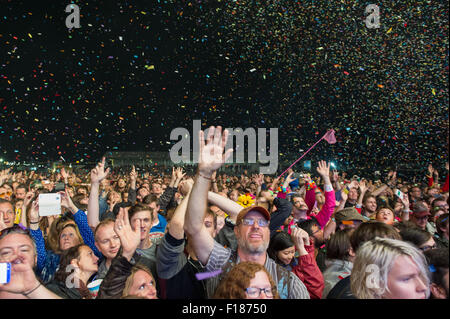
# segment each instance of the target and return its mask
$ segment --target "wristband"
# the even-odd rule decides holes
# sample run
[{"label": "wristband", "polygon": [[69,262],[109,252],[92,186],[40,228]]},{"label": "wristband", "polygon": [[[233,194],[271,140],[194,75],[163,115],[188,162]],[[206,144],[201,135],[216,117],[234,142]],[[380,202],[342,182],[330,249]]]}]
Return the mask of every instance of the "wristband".
[{"label": "wristband", "polygon": [[347,194],[349,193],[349,191],[347,187],[346,186],[343,190],[344,193]]},{"label": "wristband", "polygon": [[32,291],[26,292],[28,293],[23,292],[22,295],[27,296],[36,290],[41,286],[41,283],[39,282],[38,286],[31,290]]},{"label": "wristband", "polygon": [[203,175],[199,172],[198,171],[198,175],[208,180],[212,181],[212,179],[213,178],[209,177]]},{"label": "wristband", "polygon": [[28,223],[33,224],[38,224],[39,222],[40,221],[36,222],[31,222],[31,221]]}]

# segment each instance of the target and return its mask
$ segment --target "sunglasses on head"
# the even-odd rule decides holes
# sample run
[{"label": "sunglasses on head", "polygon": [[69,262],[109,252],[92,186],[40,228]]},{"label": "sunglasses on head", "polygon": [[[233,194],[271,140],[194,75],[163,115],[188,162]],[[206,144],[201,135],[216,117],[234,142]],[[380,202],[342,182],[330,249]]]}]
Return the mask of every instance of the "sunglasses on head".
[{"label": "sunglasses on head", "polygon": [[7,235],[13,233],[23,234],[30,235],[30,233],[29,229],[23,228],[23,227],[16,224],[15,223],[12,227],[4,229],[5,230],[1,231],[0,238],[1,239],[5,237]]}]

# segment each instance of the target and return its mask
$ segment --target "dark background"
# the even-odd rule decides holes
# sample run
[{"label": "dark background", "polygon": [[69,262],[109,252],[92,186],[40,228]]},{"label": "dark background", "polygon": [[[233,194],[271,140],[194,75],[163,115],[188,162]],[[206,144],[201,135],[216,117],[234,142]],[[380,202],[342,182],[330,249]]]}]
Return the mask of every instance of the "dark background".
[{"label": "dark background", "polygon": [[[334,160],[341,167],[384,169],[399,167],[423,170],[430,161],[437,167],[448,160],[448,1],[162,1],[72,1],[80,7],[82,28],[69,30],[65,25],[67,1],[0,1],[0,157],[10,161],[37,161],[58,160],[62,155],[67,162],[96,160],[112,151],[168,151],[175,142],[169,142],[170,131],[182,126],[192,132],[192,120],[201,119],[204,129],[211,125],[228,127],[279,128],[279,163],[291,163],[317,141],[330,128],[335,129],[338,142],[332,146],[323,141],[304,158],[314,161],[321,159]],[[371,2],[380,6],[381,25],[380,29],[367,29],[364,8]]]}]

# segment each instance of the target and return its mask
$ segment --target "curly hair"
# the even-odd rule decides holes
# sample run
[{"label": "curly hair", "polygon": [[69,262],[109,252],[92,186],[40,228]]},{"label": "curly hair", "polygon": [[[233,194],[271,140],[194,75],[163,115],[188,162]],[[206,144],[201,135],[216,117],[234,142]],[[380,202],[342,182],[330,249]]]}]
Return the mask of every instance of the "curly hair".
[{"label": "curly hair", "polygon": [[272,288],[273,294],[273,299],[279,299],[279,295],[277,291],[275,282],[264,266],[253,262],[241,262],[233,267],[226,275],[221,281],[212,298],[213,299],[246,299],[245,289],[250,286],[250,281],[254,278],[256,273],[260,271],[265,272],[269,279]]}]

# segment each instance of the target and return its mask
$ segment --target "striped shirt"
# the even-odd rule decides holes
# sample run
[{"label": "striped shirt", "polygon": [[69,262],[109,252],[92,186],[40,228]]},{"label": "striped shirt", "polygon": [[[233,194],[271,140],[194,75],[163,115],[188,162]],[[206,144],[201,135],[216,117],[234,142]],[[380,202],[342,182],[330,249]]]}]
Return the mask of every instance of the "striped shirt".
[{"label": "striped shirt", "polygon": [[[271,276],[277,286],[277,289],[281,299],[310,299],[310,296],[303,282],[294,274],[285,269],[279,265],[266,254],[266,260],[264,266]],[[230,248],[225,248],[215,241],[214,243],[214,247],[211,253],[206,266],[206,271],[209,272],[223,268],[230,260],[234,252],[232,252]],[[207,292],[208,298],[211,298],[217,288],[222,277],[220,276],[207,279]],[[288,278],[288,284],[284,283],[285,278]],[[240,262],[239,257],[237,257],[236,263]],[[281,274],[286,274],[287,273],[286,277]]]}]

